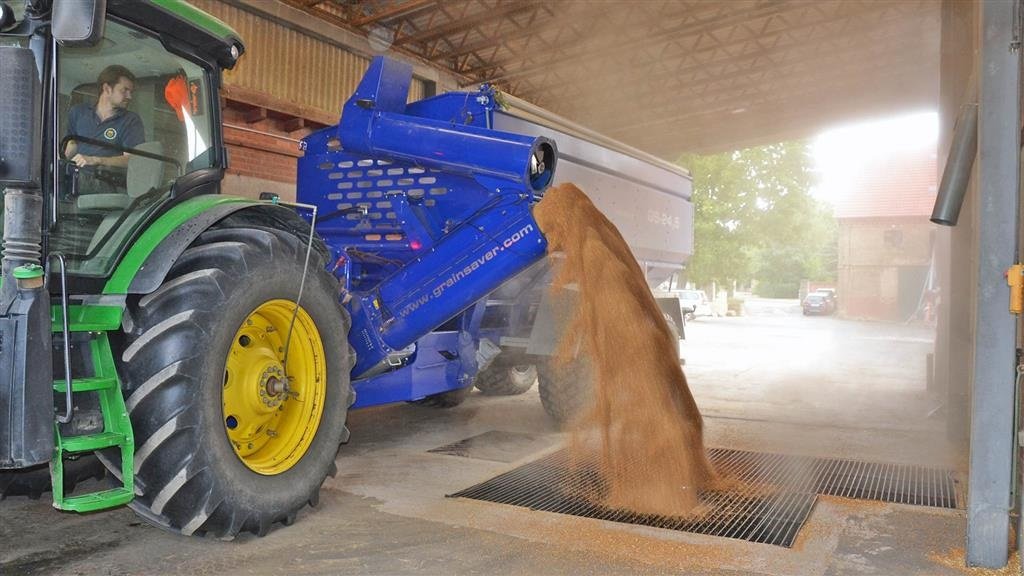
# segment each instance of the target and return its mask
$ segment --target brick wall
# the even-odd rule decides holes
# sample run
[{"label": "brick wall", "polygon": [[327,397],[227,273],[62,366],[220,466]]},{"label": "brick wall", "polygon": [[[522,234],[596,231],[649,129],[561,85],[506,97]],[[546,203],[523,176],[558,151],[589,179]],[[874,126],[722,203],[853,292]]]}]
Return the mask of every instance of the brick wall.
[{"label": "brick wall", "polygon": [[229,173],[281,182],[294,183],[296,179],[296,156],[279,153],[247,144],[242,144],[228,141],[230,164]]},{"label": "brick wall", "polygon": [[912,299],[921,289],[908,271],[925,269],[930,265],[932,227],[925,217],[913,218],[841,219],[839,235],[838,289],[840,314],[846,317],[891,321],[903,321],[908,312],[901,310],[901,300]]},{"label": "brick wall", "polygon": [[926,265],[930,262],[931,233],[934,229],[925,216],[917,218],[868,219],[840,219],[839,260],[840,266],[869,266],[882,265],[893,266]]},{"label": "brick wall", "polygon": [[284,200],[295,200],[294,190],[297,170],[297,160],[302,154],[298,148],[298,141],[308,130],[285,132],[279,128],[280,120],[269,117],[256,122],[247,121],[244,117],[245,112],[229,108],[224,110],[224,139],[228,149],[230,164],[228,172],[230,183],[225,184],[225,193],[254,197],[261,191],[272,191],[281,195]]}]

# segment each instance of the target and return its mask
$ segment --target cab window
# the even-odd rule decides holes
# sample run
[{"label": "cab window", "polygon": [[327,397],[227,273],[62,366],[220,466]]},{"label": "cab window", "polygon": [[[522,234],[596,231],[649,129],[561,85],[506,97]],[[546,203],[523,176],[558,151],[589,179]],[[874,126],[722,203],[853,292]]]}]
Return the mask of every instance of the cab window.
[{"label": "cab window", "polygon": [[155,37],[113,20],[108,20],[103,41],[90,48],[60,48],[58,55],[59,194],[58,221],[51,233],[52,249],[65,255],[70,273],[88,276],[108,276],[129,239],[168,198],[174,181],[187,173],[214,166],[212,118],[207,75],[200,65],[166,50]]}]

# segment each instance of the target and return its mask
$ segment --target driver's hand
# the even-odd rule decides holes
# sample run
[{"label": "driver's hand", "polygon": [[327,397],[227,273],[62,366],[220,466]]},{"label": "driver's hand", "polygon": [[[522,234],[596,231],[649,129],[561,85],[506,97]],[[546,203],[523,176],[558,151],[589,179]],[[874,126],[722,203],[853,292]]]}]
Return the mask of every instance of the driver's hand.
[{"label": "driver's hand", "polygon": [[71,159],[78,167],[95,166],[100,164],[99,158],[94,156],[88,156],[81,154],[77,154]]}]

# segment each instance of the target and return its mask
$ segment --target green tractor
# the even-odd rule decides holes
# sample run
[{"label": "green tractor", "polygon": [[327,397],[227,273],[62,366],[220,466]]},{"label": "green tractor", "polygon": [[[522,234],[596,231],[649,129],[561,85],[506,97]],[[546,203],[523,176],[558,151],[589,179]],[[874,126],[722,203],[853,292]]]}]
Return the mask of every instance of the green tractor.
[{"label": "green tractor", "polygon": [[[54,507],[83,512],[127,504],[147,521],[174,532],[231,538],[243,531],[264,535],[276,522],[290,523],[306,504],[314,504],[347,432],[345,418],[353,397],[348,375],[353,360],[346,336],[351,321],[338,302],[339,284],[324,268],[328,254],[295,210],[277,203],[219,195],[228,159],[221,131],[219,97],[222,69],[231,69],[245,49],[237,34],[223,23],[179,0],[30,0],[22,7],[0,3],[0,184],[4,208],[0,338],[0,495],[37,494],[52,483]],[[117,479],[113,488],[87,494],[69,493],[77,480],[95,474],[94,457]]]}]

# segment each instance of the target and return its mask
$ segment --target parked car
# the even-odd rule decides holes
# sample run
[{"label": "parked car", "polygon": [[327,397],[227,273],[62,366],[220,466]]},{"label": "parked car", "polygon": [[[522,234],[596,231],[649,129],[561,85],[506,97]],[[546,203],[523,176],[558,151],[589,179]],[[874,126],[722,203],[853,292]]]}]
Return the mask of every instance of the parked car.
[{"label": "parked car", "polygon": [[679,292],[680,304],[682,311],[686,318],[691,320],[699,316],[714,316],[714,312],[711,303],[706,294],[703,290],[683,290]]},{"label": "parked car", "polygon": [[821,294],[834,303],[837,299],[836,294],[836,290],[833,288],[820,288],[811,293],[816,294]]},{"label": "parked car", "polygon": [[801,304],[804,315],[819,314],[831,314],[835,312],[836,307],[835,302],[835,298],[823,293],[817,291],[809,294],[805,297]]}]

